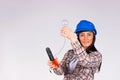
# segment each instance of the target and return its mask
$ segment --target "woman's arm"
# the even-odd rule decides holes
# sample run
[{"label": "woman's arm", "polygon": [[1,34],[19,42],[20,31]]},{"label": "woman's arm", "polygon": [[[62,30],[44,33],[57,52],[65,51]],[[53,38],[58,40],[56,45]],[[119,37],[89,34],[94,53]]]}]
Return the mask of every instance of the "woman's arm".
[{"label": "woman's arm", "polygon": [[100,64],[102,60],[102,56],[98,51],[92,52],[89,54],[87,54],[87,53],[81,45],[77,39],[74,43],[71,43],[75,54],[77,55],[78,59],[78,63],[83,66],[88,67],[98,67]]}]

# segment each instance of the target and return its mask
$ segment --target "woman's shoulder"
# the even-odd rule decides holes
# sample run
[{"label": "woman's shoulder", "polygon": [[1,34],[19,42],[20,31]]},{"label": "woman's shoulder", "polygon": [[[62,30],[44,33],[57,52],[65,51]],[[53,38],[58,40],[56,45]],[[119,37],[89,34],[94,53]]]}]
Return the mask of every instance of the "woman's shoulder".
[{"label": "woman's shoulder", "polygon": [[70,49],[66,52],[71,53],[75,52],[72,50],[74,49]]},{"label": "woman's shoulder", "polygon": [[66,53],[65,56],[73,56],[74,54],[74,53],[73,49],[69,49]]},{"label": "woman's shoulder", "polygon": [[93,53],[90,55],[102,56],[102,54],[98,51],[94,51],[90,53]]}]

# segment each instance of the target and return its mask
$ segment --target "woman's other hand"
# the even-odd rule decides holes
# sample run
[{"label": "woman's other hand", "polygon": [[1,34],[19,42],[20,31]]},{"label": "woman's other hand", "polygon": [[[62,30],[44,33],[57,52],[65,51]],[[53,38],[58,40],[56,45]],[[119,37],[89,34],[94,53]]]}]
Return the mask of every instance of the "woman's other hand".
[{"label": "woman's other hand", "polygon": [[62,27],[61,31],[61,35],[64,37],[68,38],[71,42],[75,42],[77,40],[77,36],[75,35],[71,29],[72,28],[66,27]]},{"label": "woman's other hand", "polygon": [[59,66],[58,59],[56,57],[54,61],[50,61],[49,59],[48,64],[48,65],[52,71],[54,68],[58,68]]}]

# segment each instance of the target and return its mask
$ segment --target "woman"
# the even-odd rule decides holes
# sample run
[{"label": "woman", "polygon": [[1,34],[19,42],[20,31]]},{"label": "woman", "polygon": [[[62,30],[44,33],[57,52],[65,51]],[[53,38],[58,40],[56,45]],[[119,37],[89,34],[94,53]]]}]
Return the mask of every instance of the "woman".
[{"label": "woman", "polygon": [[63,36],[70,40],[72,47],[72,49],[67,52],[64,56],[62,60],[59,64],[59,67],[55,65],[52,61],[48,61],[48,64],[51,69],[58,75],[60,75],[64,74],[64,80],[94,80],[94,75],[95,73],[100,71],[100,69],[102,61],[102,56],[100,52],[96,49],[94,45],[95,39],[97,32],[93,23],[89,21],[85,20],[81,20],[78,24],[75,31],[76,35],[75,35],[69,27],[63,27],[61,30],[61,32],[62,36]]}]

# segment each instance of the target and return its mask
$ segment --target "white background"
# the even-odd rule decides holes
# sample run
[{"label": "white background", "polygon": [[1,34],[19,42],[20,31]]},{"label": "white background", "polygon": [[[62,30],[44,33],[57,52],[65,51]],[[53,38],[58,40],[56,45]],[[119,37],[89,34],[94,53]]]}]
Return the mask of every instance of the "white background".
[{"label": "white background", "polygon": [[[102,53],[103,57],[103,61],[102,65],[101,72],[96,74],[95,76],[95,80],[118,80],[120,79],[119,75],[120,69],[120,52],[119,54],[120,38],[119,36],[120,32],[120,1],[118,0],[64,0],[0,0],[0,80],[54,80],[62,80],[64,76],[58,76],[53,73],[52,74],[49,72],[49,68],[47,65],[48,57],[45,50],[46,47],[50,47],[53,53],[54,54],[58,53],[64,44],[64,38],[60,36],[60,30],[62,26],[62,23],[61,23],[63,19],[67,19],[69,21],[69,25],[72,29],[74,31],[78,22],[83,19],[86,19],[92,21],[95,25],[97,29],[98,32],[96,42],[96,48]],[[66,40],[65,46],[57,57],[58,57],[59,61],[60,61],[67,50],[71,48],[70,41]]]}]

